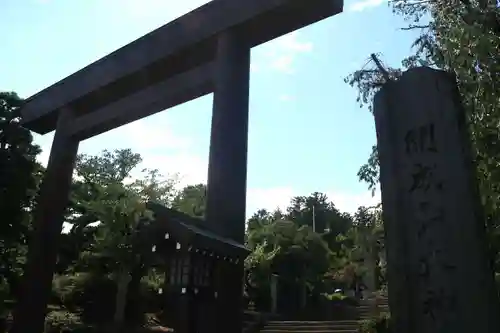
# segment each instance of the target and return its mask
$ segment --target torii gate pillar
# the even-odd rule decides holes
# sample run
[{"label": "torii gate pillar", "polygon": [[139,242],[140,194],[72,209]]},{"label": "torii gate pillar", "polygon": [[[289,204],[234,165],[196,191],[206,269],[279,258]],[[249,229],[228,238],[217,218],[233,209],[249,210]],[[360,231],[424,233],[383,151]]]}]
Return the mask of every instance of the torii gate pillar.
[{"label": "torii gate pillar", "polygon": [[[240,243],[244,243],[247,167],[248,126],[249,110],[250,52],[250,47],[246,39],[235,30],[229,30],[218,36],[214,77],[214,95],[208,171],[206,220],[218,234],[232,239]],[[236,265],[227,267],[232,271],[224,272],[216,272],[217,280],[215,288],[218,294],[218,301],[216,324],[217,332],[241,332],[242,325],[243,263],[241,262]]]}]

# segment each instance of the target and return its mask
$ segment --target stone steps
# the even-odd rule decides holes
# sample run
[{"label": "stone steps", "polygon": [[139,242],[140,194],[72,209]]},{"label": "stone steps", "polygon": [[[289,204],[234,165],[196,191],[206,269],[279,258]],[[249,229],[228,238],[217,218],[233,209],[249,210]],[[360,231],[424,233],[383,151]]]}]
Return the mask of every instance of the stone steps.
[{"label": "stone steps", "polygon": [[353,320],[347,320],[343,321],[269,321],[259,333],[359,333],[359,325],[357,321]]},{"label": "stone steps", "polygon": [[358,333],[359,331],[359,327],[355,327],[357,328],[348,329],[340,328],[318,329],[306,328],[302,330],[290,331],[292,330],[284,329],[269,329],[265,328],[259,332],[262,333],[287,333],[291,332],[296,333]]},{"label": "stone steps", "polygon": [[357,308],[358,318],[360,320],[364,320],[373,318],[377,313],[388,313],[389,309],[388,298],[379,298],[376,302],[376,309],[374,312],[374,305],[373,300],[361,300]]},{"label": "stone steps", "polygon": [[357,308],[358,316],[357,320],[322,321],[284,321],[274,320],[268,321],[264,327],[260,331],[260,333],[359,333],[359,320],[371,319],[378,313],[389,312],[388,300],[385,298],[377,300],[377,311],[374,311],[374,305],[373,300],[361,300],[359,305]]}]

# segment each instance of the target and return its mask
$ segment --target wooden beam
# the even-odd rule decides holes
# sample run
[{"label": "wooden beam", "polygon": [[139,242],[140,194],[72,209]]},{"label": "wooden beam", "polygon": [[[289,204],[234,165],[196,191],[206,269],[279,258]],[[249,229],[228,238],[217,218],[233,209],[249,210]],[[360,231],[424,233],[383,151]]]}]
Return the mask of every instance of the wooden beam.
[{"label": "wooden beam", "polygon": [[[28,98],[22,111],[24,126],[41,134],[49,132],[55,128],[58,109],[68,105],[78,114],[89,113],[158,82],[212,61],[215,54],[216,36],[227,29],[238,29],[249,41],[250,45],[254,46],[341,12],[343,7],[343,0],[213,0],[205,5],[161,27],[95,62],[33,96]],[[139,78],[147,76],[148,83]]]},{"label": "wooden beam", "polygon": [[146,117],[180,104],[184,103],[212,92],[213,88],[212,81],[212,76],[213,64],[209,63],[161,82],[121,99],[116,102],[109,104],[95,112],[86,114],[79,117],[70,127],[68,131],[70,135],[80,140],[84,140],[129,123]]}]

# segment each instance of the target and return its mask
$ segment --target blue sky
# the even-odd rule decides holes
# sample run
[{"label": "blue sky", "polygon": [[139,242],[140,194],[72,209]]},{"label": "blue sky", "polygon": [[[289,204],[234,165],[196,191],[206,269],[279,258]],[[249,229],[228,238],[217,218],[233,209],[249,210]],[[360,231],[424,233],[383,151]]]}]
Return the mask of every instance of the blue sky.
[{"label": "blue sky", "polygon": [[[377,202],[379,197],[372,198],[365,184],[359,183],[356,174],[360,165],[366,161],[375,139],[373,116],[365,109],[360,109],[356,102],[356,91],[342,81],[345,76],[362,66],[371,52],[382,52],[384,62],[396,66],[410,51],[412,35],[398,30],[406,24],[403,20],[393,15],[386,2],[381,0],[347,0],[343,13],[253,49],[250,97],[250,118],[247,216],[260,208],[285,207],[292,195],[305,195],[315,191],[325,192],[340,210],[352,212],[359,206]],[[0,89],[18,92],[23,97],[27,97],[65,77],[103,56],[208,1],[199,0],[0,0],[2,43],[0,58]],[[210,95],[85,141],[80,145],[80,152],[94,154],[104,149],[130,148],[144,156],[144,167],[157,168],[164,174],[180,173],[182,184],[206,182],[212,95]],[[35,137],[43,149],[42,162],[47,160],[53,133]]]}]

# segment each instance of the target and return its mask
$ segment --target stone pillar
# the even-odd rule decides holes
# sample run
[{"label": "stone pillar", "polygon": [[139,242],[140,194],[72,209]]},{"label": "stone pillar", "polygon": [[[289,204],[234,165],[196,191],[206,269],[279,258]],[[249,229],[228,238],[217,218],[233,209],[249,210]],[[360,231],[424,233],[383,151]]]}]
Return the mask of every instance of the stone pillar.
[{"label": "stone pillar", "polygon": [[[214,95],[208,173],[206,217],[207,222],[217,233],[241,243],[244,243],[245,229],[248,125],[250,57],[250,48],[246,41],[240,37],[237,31],[227,31],[219,34],[214,77]],[[241,260],[236,266],[229,270],[231,274],[225,275],[223,284],[226,291],[219,290],[217,332],[240,332],[242,323],[243,295],[243,264]]]},{"label": "stone pillar", "polygon": [[15,313],[14,323],[11,332],[16,333],[42,333],[44,329],[45,314],[52,287],[53,274],[56,262],[60,236],[62,229],[64,214],[68,204],[73,171],[79,144],[79,141],[71,137],[67,133],[68,125],[75,120],[72,110],[64,109],[60,110],[55,134],[47,167],[41,187],[37,205],[35,209],[33,222],[34,232],[29,244],[28,258],[24,272],[23,287]]},{"label": "stone pillar", "polygon": [[477,332],[499,332],[498,307],[491,263],[488,255],[484,224],[472,164],[470,143],[468,138],[464,112],[454,78],[448,74],[428,68],[417,68],[405,72],[400,80],[387,83],[375,97],[374,108],[380,162],[382,199],[386,236],[390,308],[396,332],[416,333]]}]

